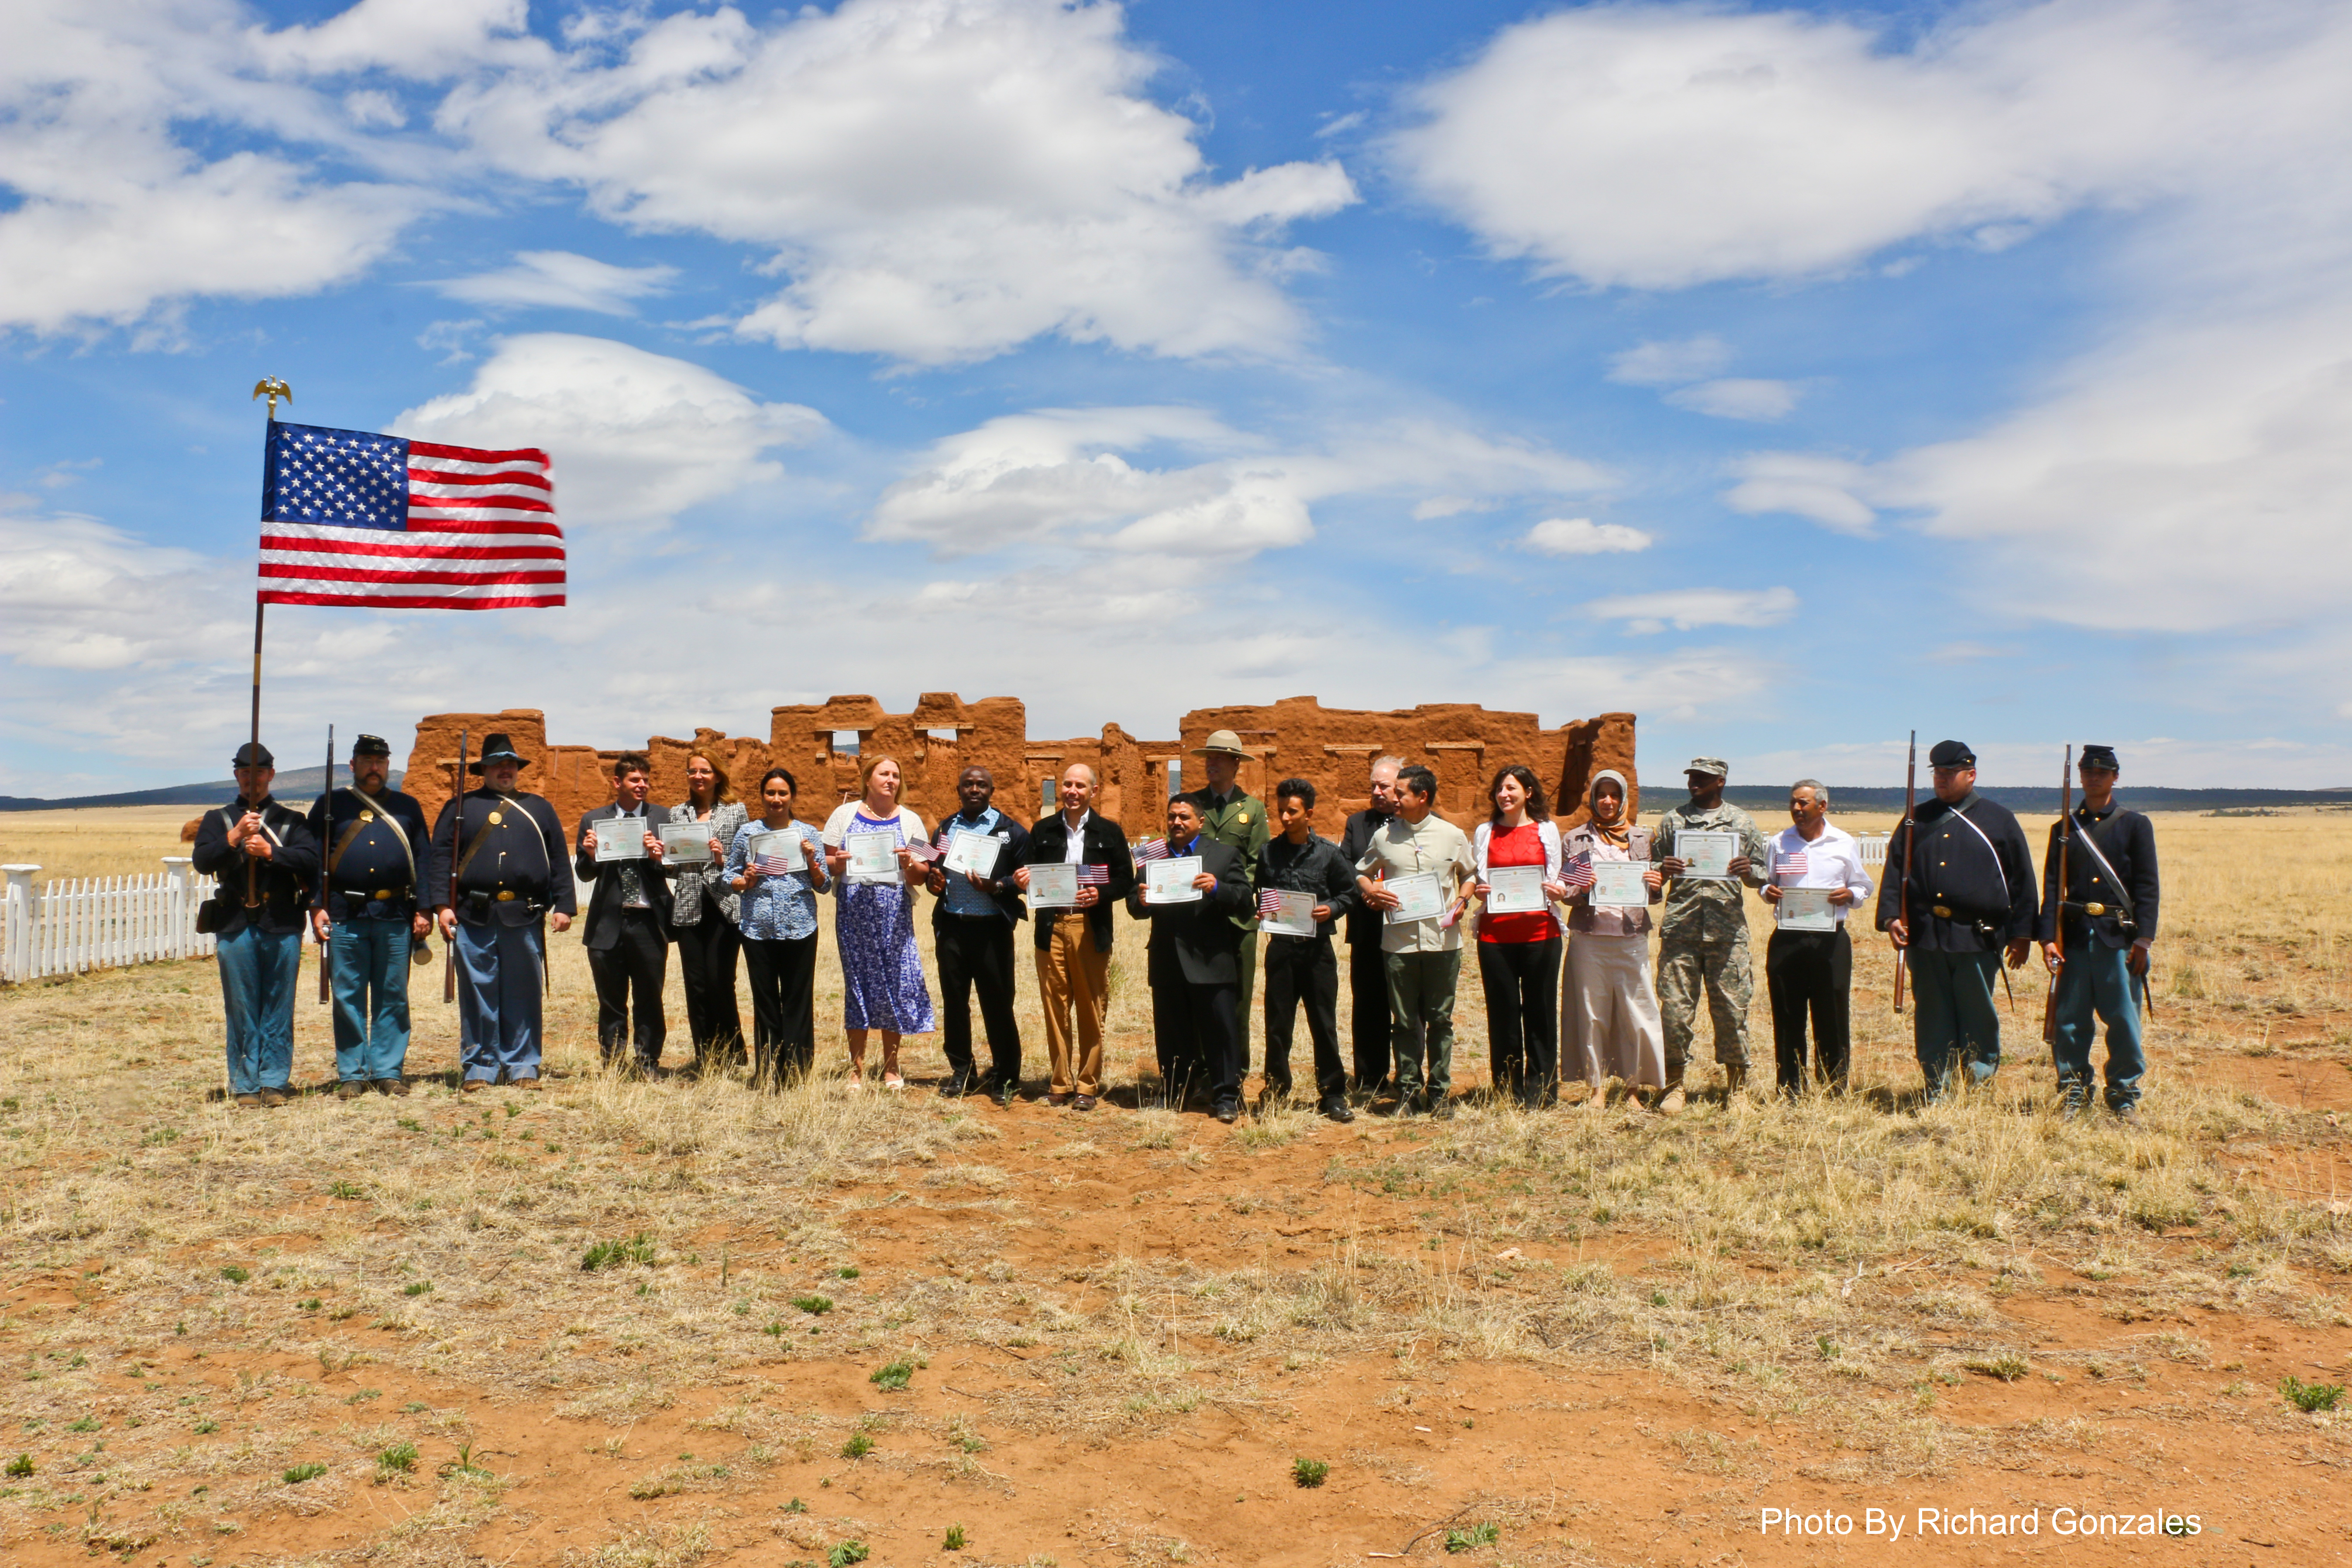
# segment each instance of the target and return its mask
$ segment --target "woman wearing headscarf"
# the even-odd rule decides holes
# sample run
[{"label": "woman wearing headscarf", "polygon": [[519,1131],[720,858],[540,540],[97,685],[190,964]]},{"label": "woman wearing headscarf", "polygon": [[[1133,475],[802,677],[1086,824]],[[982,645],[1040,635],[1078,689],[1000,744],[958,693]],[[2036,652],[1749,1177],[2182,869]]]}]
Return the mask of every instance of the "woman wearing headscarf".
[{"label": "woman wearing headscarf", "polygon": [[[1646,908],[1595,908],[1588,888],[1580,888],[1570,896],[1570,934],[1562,1000],[1564,1046],[1562,1077],[1580,1076],[1591,1089],[1588,1106],[1603,1106],[1607,1079],[1616,1077],[1632,1089],[1664,1088],[1665,1071],[1663,1025],[1655,999],[1649,956],[1650,910]],[[1588,791],[1589,819],[1566,834],[1561,847],[1567,859],[1588,854],[1593,862],[1633,860],[1626,779],[1615,770],[1601,770]],[[1643,878],[1653,905],[1662,899],[1663,876],[1653,868]]]}]

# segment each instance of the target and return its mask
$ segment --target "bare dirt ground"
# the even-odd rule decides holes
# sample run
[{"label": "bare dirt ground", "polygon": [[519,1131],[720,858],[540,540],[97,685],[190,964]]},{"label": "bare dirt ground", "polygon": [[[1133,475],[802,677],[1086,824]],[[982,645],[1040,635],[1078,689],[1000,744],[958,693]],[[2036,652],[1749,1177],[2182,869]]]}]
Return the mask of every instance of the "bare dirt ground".
[{"label": "bare dirt ground", "polygon": [[[1993,1092],[1925,1110],[1879,949],[1857,964],[1858,1093],[1790,1106],[1712,1092],[1671,1121],[1622,1105],[1526,1113],[1468,1100],[1457,1121],[1328,1124],[1289,1107],[1234,1127],[1134,1106],[1150,1056],[1139,947],[1119,953],[1113,1104],[1091,1114],[939,1100],[929,1041],[909,1050],[913,1093],[852,1092],[834,1075],[777,1097],[725,1079],[627,1083],[595,1068],[589,981],[575,942],[557,942],[547,1093],[454,1094],[454,1027],[433,971],[418,971],[415,1094],[238,1114],[220,1103],[217,987],[208,964],[161,965],[0,992],[0,1337],[13,1394],[0,1423],[0,1560],[15,1563],[1814,1563],[1914,1552],[1933,1560],[2322,1563],[2352,1559],[2352,1401],[2305,1413],[2281,1388],[2352,1383],[2352,1009],[2344,992],[2352,823],[2308,818],[2162,821],[2170,889],[2146,1113],[2137,1126],[2053,1116],[2030,970]],[[331,1079],[331,1046],[304,972],[297,1080]],[[2082,1534],[2076,1516],[2196,1520],[2196,1535]],[[1465,986],[1456,1082],[1484,1082],[1484,1022]],[[1845,1536],[1765,1527],[1766,1510],[1852,1524]],[[1042,1037],[1024,980],[1030,1067],[1042,1072]],[[828,942],[819,1020],[839,1016]],[[1759,998],[1750,1050],[1769,1061],[1769,1026]]]}]

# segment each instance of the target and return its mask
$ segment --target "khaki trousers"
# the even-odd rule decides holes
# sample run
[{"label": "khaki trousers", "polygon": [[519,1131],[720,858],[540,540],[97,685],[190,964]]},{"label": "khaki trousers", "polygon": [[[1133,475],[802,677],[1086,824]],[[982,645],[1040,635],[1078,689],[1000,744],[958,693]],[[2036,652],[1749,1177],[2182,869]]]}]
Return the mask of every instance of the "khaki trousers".
[{"label": "khaki trousers", "polygon": [[[1036,952],[1038,980],[1051,1065],[1051,1093],[1097,1096],[1100,1094],[1110,955],[1097,951],[1084,913],[1066,910],[1054,917],[1048,945]],[[1075,1053],[1071,1014],[1076,1005],[1076,1032]]]}]

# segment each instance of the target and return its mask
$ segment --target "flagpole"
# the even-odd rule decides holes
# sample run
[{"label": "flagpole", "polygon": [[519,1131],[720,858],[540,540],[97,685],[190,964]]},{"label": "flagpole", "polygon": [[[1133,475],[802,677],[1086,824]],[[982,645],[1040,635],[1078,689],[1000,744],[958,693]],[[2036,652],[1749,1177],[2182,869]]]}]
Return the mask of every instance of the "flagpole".
[{"label": "flagpole", "polygon": [[[259,729],[260,697],[266,603],[257,584],[257,598],[250,711],[250,741],[257,747],[260,744]],[[279,377],[265,377],[256,384],[250,398],[268,398],[268,420],[274,428],[277,402],[282,397],[290,404],[292,397],[290,387]],[[270,456],[270,443],[266,432],[264,487],[267,492]]]}]

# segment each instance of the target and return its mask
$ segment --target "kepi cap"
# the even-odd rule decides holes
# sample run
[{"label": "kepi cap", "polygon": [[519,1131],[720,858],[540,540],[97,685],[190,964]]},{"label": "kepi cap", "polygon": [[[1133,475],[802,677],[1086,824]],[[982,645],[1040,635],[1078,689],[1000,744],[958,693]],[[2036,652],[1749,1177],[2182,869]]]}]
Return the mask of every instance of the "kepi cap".
[{"label": "kepi cap", "polygon": [[2080,766],[2112,772],[2119,772],[2119,763],[2113,746],[2102,744],[2087,743],[2081,748],[2078,761]]},{"label": "kepi cap", "polygon": [[1692,758],[1685,771],[1688,773],[1697,773],[1727,779],[1727,763],[1721,758],[1700,756]]},{"label": "kepi cap", "polygon": [[1202,745],[1192,749],[1189,754],[1195,755],[1221,754],[1246,759],[1254,754],[1243,747],[1236,732],[1230,730],[1218,730],[1210,733]]},{"label": "kepi cap", "polygon": [[1932,748],[1929,760],[1932,767],[1974,767],[1977,758],[1971,748],[1965,742],[1956,740],[1947,740],[1938,742]]},{"label": "kepi cap", "polygon": [[354,740],[351,753],[352,757],[372,756],[390,757],[392,753],[388,742],[382,737],[362,733]]},{"label": "kepi cap", "polygon": [[274,768],[274,756],[267,746],[256,742],[249,742],[238,747],[232,763],[234,768],[257,767]]},{"label": "kepi cap", "polygon": [[490,732],[485,736],[481,755],[468,764],[468,773],[481,774],[487,763],[510,760],[520,765],[529,765],[529,762],[512,748],[509,735],[505,732]]}]

